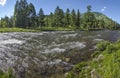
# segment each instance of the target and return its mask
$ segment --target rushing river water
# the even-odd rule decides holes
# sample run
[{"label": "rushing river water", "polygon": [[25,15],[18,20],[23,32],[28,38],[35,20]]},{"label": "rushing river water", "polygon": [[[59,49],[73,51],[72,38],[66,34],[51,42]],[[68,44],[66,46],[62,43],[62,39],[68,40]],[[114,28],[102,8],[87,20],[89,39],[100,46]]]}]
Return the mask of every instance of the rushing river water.
[{"label": "rushing river water", "polygon": [[68,71],[77,63],[84,60],[90,59],[90,54],[94,51],[96,43],[102,40],[107,40],[113,42],[119,39],[120,37],[120,31],[53,31],[51,32],[41,32],[37,33],[27,32],[22,32],[4,33],[0,33],[0,68],[5,71],[7,71],[10,67],[13,68],[14,72],[14,73],[17,77],[18,78],[50,78],[51,75],[53,77],[51,78],[56,78],[58,77],[52,75],[58,74],[56,75],[62,74]]}]

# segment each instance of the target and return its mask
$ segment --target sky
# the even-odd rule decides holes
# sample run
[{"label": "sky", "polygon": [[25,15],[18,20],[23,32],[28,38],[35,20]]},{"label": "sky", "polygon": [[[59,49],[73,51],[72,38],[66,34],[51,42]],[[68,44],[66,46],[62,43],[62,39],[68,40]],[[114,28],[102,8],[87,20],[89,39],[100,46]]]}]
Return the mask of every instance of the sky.
[{"label": "sky", "polygon": [[[79,9],[81,13],[87,12],[86,11],[86,7],[87,5],[91,5],[92,7],[92,11],[96,12],[100,12],[106,15],[116,21],[120,23],[120,9],[119,11],[120,4],[120,0],[27,0],[29,4],[30,2],[33,3],[36,9],[36,10],[38,14],[39,9],[42,8],[45,14],[49,14],[50,12],[54,12],[55,8],[57,7],[55,6],[58,6],[65,11],[66,11],[67,7],[68,8],[71,10],[73,9],[77,10]],[[9,16],[9,17],[13,15],[14,11],[14,6],[16,2],[16,0],[0,0],[0,18],[5,16]]]}]

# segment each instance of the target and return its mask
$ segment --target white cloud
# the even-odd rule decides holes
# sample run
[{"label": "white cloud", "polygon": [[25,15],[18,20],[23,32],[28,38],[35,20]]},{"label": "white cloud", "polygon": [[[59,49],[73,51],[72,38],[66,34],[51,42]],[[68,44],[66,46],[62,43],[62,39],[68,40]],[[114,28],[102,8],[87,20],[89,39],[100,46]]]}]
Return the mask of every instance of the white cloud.
[{"label": "white cloud", "polygon": [[0,0],[0,5],[4,6],[5,5],[7,0]]},{"label": "white cloud", "polygon": [[105,6],[100,10],[103,12],[108,8]]}]

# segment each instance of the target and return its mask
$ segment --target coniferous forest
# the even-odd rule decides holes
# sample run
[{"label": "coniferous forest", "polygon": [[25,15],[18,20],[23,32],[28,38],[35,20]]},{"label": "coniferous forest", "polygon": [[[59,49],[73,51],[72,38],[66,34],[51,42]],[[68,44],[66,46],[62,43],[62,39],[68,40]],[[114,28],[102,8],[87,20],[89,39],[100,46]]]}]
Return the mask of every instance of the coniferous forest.
[{"label": "coniferous forest", "polygon": [[17,0],[15,5],[14,8],[14,12],[13,16],[10,17],[6,16],[0,20],[0,27],[3,28],[10,28],[14,27],[19,28],[36,29],[44,30],[44,29],[48,30],[61,29],[69,29],[73,30],[77,29],[81,30],[96,29],[119,29],[119,25],[120,26],[116,21],[114,21],[103,14],[98,12],[92,12],[92,6],[90,5],[86,6],[86,10],[87,9],[85,13],[81,13],[79,9],[77,11],[73,9],[74,10],[70,10],[68,7],[65,12],[58,6],[56,7],[54,12],[50,12],[50,14],[46,15],[45,16],[43,8],[40,8],[39,13],[36,13],[36,11],[34,5],[32,3],[28,3],[27,0]]}]

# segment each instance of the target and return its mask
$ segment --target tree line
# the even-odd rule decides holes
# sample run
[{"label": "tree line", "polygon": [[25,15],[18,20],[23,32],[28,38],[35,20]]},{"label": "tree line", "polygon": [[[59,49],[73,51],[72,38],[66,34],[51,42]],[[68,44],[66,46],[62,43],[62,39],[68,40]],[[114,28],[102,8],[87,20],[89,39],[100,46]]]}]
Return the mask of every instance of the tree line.
[{"label": "tree line", "polygon": [[80,13],[79,8],[77,11],[73,9],[73,10],[70,11],[70,10],[68,7],[65,12],[58,6],[56,7],[55,11],[50,13],[49,15],[45,15],[43,10],[44,9],[40,8],[39,13],[36,13],[36,11],[34,5],[32,3],[28,3],[27,0],[17,0],[14,8],[14,12],[13,16],[9,18],[10,17],[6,16],[3,18],[1,18],[0,22],[0,26],[1,28],[8,27],[13,27],[26,28],[37,29],[41,29],[46,27],[48,28],[53,27],[58,28],[60,27],[65,28],[82,29],[117,29],[119,28],[119,24],[111,19],[109,19],[105,20],[104,18],[98,19],[97,16],[96,17],[93,11],[92,13],[92,8],[89,4],[87,7],[87,12],[86,12],[83,14]]}]

